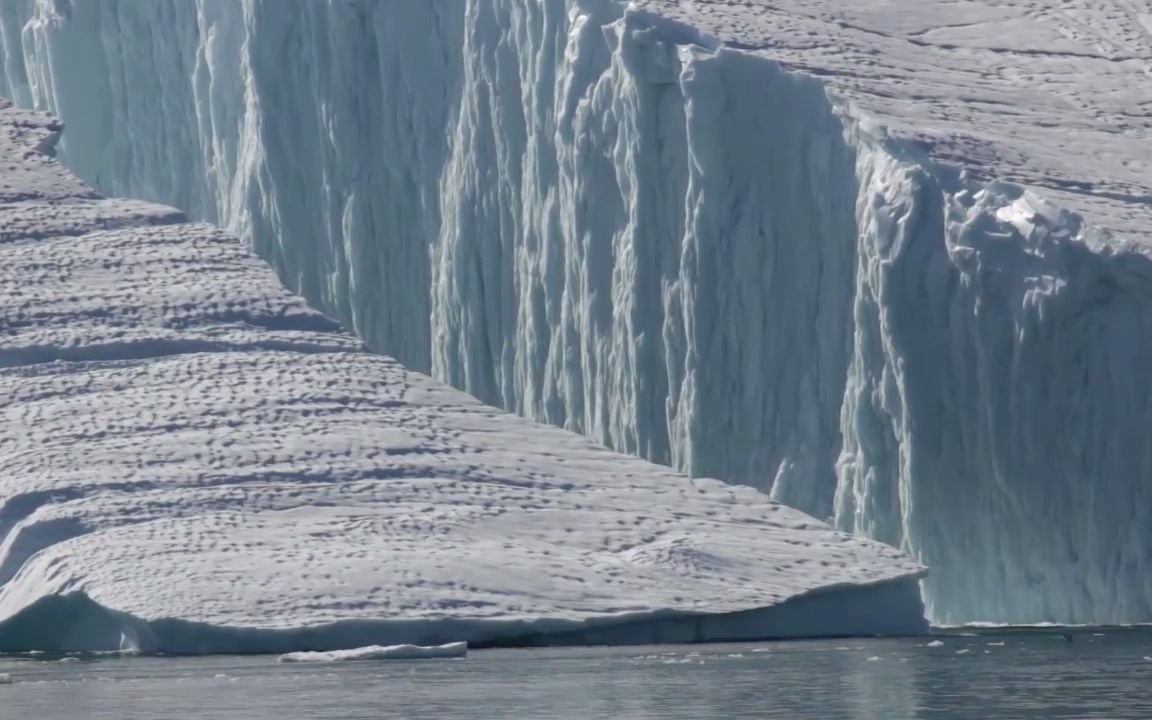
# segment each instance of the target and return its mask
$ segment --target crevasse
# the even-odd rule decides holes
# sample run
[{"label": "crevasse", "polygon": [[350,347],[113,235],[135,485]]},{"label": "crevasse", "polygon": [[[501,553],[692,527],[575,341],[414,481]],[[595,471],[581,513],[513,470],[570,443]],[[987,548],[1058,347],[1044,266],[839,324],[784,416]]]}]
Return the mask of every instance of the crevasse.
[{"label": "crevasse", "polygon": [[1015,186],[978,183],[930,162],[833,97],[817,81],[717,44],[700,32],[610,0],[362,0],[339,2],[292,0],[0,0],[1,92],[72,121],[61,155],[79,175],[107,193],[163,201],[236,230],[273,264],[288,285],[345,322],[374,347],[497,404],[690,472],[771,490],[776,498],[848,528],[903,547],[933,569],[923,588],[935,622],[1131,622],[1152,620],[1152,577],[1149,554],[1152,396],[1141,370],[1152,365],[1152,264],[1149,257]]}]

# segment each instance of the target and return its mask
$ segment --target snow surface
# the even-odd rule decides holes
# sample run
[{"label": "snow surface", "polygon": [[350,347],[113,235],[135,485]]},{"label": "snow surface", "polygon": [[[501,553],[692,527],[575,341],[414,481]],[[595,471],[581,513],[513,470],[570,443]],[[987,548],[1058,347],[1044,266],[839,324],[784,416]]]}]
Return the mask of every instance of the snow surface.
[{"label": "snow surface", "polygon": [[1035,188],[1051,201],[1141,243],[1149,243],[1152,220],[1152,156],[1146,146],[1152,131],[1152,88],[1146,80],[1152,71],[1152,3],[1144,0],[784,0],[638,0],[636,8],[706,28],[713,41],[735,45],[821,79],[836,94],[883,121],[889,134],[916,146],[936,160],[965,170],[977,178],[1009,180]]},{"label": "snow surface", "polygon": [[326,652],[299,652],[283,654],[277,660],[282,663],[319,663],[376,660],[399,660],[461,658],[467,655],[467,643],[460,642],[434,646],[401,645],[387,646],[370,646],[359,648]]},{"label": "snow surface", "polygon": [[0,242],[0,468],[0,651],[286,652],[398,644],[550,642],[632,642],[921,631],[925,625],[915,582],[923,569],[896,549],[849,536],[750,489],[697,479],[604,449],[577,435],[510,415],[376,354],[281,286],[273,271],[220,229],[184,222],[170,207],[101,199],[44,154],[60,125],[44,115],[0,106],[0,225],[28,230]]},{"label": "snow surface", "polygon": [[1147,0],[644,0],[625,5],[614,0],[106,0],[99,2],[0,0],[1,91],[77,122],[61,152],[81,177],[114,194],[164,201],[238,232],[287,282],[375,347],[487,401],[696,475],[754,486],[838,526],[899,545],[934,569],[923,588],[936,622],[1126,623],[1152,620],[1152,385],[1142,377],[1152,357],[1152,257],[1148,136],[1152,43]]}]

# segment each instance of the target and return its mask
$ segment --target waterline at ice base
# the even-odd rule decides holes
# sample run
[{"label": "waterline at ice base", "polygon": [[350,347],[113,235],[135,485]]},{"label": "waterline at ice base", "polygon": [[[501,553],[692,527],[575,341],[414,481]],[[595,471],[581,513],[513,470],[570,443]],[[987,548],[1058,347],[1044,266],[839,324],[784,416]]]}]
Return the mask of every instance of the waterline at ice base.
[{"label": "waterline at ice base", "polygon": [[[1145,36],[1131,11],[1095,12],[1091,3],[889,3],[558,0],[303,1],[299,0],[105,0],[99,3],[0,0],[1,94],[59,115],[69,127],[59,155],[81,178],[106,195],[157,201],[228,229],[274,267],[283,283],[355,333],[368,347],[489,403],[692,476],[718,478],[734,499],[720,517],[765,519],[763,494],[844,531],[890,545],[930,571],[921,581],[928,617],[939,625],[975,622],[1120,624],[1152,621],[1152,447],[1149,443],[1152,296],[1143,103]],[[708,568],[729,583],[775,563],[749,545],[718,554],[694,531],[658,555],[677,567]],[[673,476],[662,511],[696,513],[671,490],[684,477]]]}]

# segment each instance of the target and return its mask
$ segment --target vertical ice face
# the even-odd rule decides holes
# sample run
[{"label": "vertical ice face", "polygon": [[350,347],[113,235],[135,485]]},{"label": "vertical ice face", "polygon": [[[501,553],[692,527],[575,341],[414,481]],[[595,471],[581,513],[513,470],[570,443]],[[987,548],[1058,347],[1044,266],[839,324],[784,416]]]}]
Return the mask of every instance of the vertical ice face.
[{"label": "vertical ice face", "polygon": [[1004,622],[1133,622],[1152,616],[1148,539],[1152,521],[1152,455],[1145,435],[1152,418],[1152,393],[1143,375],[1152,357],[1152,262],[1144,252],[1115,245],[1075,218],[1014,187],[992,184],[973,192],[886,159],[862,174],[861,242],[856,287],[856,340],[843,411],[844,448],[838,465],[837,524],[909,548],[937,569],[924,585],[935,621],[951,623],[988,619]]},{"label": "vertical ice face", "polygon": [[239,232],[276,267],[287,284],[345,321],[370,342],[416,368],[429,368],[429,243],[439,229],[439,183],[447,149],[449,117],[458,103],[463,23],[459,2],[337,2],[206,0],[117,0],[94,2],[4,0],[0,5],[0,36],[5,64],[0,90],[22,104],[51,109],[66,118],[85,118],[63,142],[62,155],[79,176],[109,194],[162,200]]},{"label": "vertical ice face", "polygon": [[62,153],[77,173],[111,193],[166,201],[241,232],[293,288],[337,316],[375,347],[487,400],[684,470],[769,489],[777,499],[907,549],[933,568],[924,590],[935,621],[1152,621],[1148,542],[1152,450],[1141,436],[1152,420],[1152,395],[1138,375],[1152,360],[1150,259],[1009,185],[982,185],[933,166],[830,98],[821,84],[753,56],[721,48],[700,32],[610,0],[101,0],[0,0],[0,92],[75,119]]},{"label": "vertical ice face", "polygon": [[[618,448],[706,475],[767,487],[806,510],[830,507],[841,404],[849,349],[855,248],[853,155],[821,86],[744,55],[670,42],[693,39],[677,27],[655,27],[635,14],[613,22],[619,10],[610,2],[574,7],[567,17],[557,3],[475,2],[467,19],[463,91],[442,186],[442,228],[432,251],[432,366],[435,374],[488,400],[589,434]],[[501,28],[525,44],[488,46]]]}]

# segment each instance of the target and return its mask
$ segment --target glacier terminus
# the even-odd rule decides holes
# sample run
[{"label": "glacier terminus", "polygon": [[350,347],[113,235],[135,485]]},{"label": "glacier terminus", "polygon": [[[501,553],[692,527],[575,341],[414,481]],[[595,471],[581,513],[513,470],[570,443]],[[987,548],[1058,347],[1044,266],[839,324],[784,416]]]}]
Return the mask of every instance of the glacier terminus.
[{"label": "glacier terminus", "polygon": [[[163,527],[164,542],[194,542],[194,527],[260,508],[253,564],[284,556],[275,539],[295,508],[346,492],[357,501],[310,517],[300,531],[320,534],[383,502],[379,467],[406,467],[388,494],[429,510],[409,527],[389,526],[399,546],[453,525],[442,513],[466,512],[487,542],[498,543],[496,509],[565,484],[586,490],[555,502],[582,534],[565,552],[609,552],[605,565],[543,553],[566,523],[534,525],[511,510],[512,545],[525,564],[591,568],[605,594],[582,605],[590,577],[520,610],[569,622],[612,612],[686,611],[695,598],[649,597],[670,567],[708,583],[716,614],[756,610],[838,580],[898,597],[917,577],[933,623],[1152,623],[1152,234],[1150,162],[1152,9],[1144,0],[249,0],[0,0],[0,95],[64,120],[59,159],[106,197],[49,217],[34,207],[3,228],[7,296],[43,292],[20,282],[52,253],[62,267],[81,254],[114,263],[103,280],[60,272],[53,316],[17,326],[5,349],[5,413],[31,425],[0,440],[10,483],[24,484],[0,511],[0,618],[31,608],[44,589],[89,588],[86,602],[130,616],[141,633],[177,642],[148,623],[165,616],[218,627],[259,625],[235,600],[217,605],[149,604],[116,594],[114,554]],[[66,550],[117,517],[105,500],[54,496],[44,484],[71,464],[77,489],[127,478],[26,446],[69,435],[83,440],[107,471],[116,438],[68,419],[104,393],[167,426],[207,435],[225,397],[248,429],[238,448],[161,447],[153,505],[135,488],[120,489],[156,519],[106,531],[123,540],[89,553]],[[174,221],[170,207],[240,237],[296,293],[353,332],[376,356],[275,284],[220,231]],[[447,549],[443,577],[366,596],[424,612],[463,557]],[[617,520],[593,509],[645,507],[652,525],[597,549]],[[283,448],[271,429],[305,426],[304,412],[335,413],[334,428]],[[806,572],[781,570],[787,536],[759,530],[779,516],[801,536]],[[194,375],[200,399],[184,399],[200,417],[174,417],[159,390]],[[111,230],[127,213],[167,219],[136,252],[125,247],[141,230]],[[486,408],[446,384],[487,403],[671,469],[662,469]],[[195,265],[215,287],[151,286],[149,279]],[[349,598],[294,598],[320,623]],[[227,482],[215,464],[243,455],[251,485]],[[516,617],[499,586],[465,591]],[[317,483],[279,476],[287,461],[315,469]],[[268,406],[252,405],[239,380],[269,392]],[[329,553],[319,544],[309,572],[332,572]],[[653,573],[609,571],[622,556]],[[11,197],[48,192],[37,175]],[[210,496],[223,506],[210,522],[198,513]],[[111,288],[100,300],[80,292],[98,280]],[[369,447],[396,460],[361,465]],[[32,553],[58,531],[76,538]],[[113,428],[118,404],[98,403]],[[582,460],[545,452],[555,442]],[[382,429],[343,434],[371,419]]]}]

